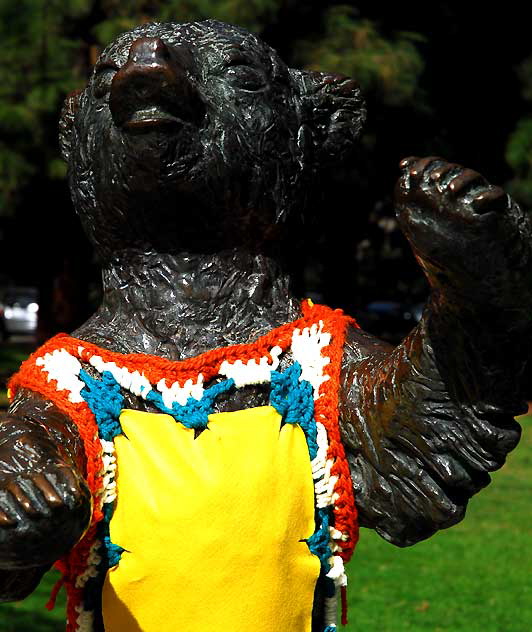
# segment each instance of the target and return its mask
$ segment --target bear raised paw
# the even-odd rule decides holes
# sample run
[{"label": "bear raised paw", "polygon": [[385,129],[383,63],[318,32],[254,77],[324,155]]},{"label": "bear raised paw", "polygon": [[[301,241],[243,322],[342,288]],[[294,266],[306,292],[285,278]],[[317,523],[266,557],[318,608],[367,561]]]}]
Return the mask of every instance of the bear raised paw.
[{"label": "bear raised paw", "polygon": [[490,185],[477,173],[437,158],[403,159],[395,197],[399,221],[430,284],[431,296],[420,323],[396,349],[364,332],[343,312],[296,299],[283,263],[296,244],[297,219],[304,214],[324,168],[351,159],[364,119],[364,106],[356,83],[345,76],[289,69],[272,49],[245,30],[213,21],[186,24],[147,24],[119,36],[102,54],[85,90],[68,96],[60,122],[60,139],[75,207],[103,265],[104,296],[98,311],[72,335],[57,335],[29,358],[11,382],[12,405],[0,422],[0,595],[4,601],[24,598],[56,559],[68,591],[68,630],[98,632],[239,630],[329,632],[336,630],[336,600],[346,585],[344,566],[356,544],[359,523],[399,546],[410,545],[462,519],[469,498],[484,486],[520,438],[514,416],[524,411],[520,381],[529,352],[532,305],[531,230],[528,218],[500,188]]}]

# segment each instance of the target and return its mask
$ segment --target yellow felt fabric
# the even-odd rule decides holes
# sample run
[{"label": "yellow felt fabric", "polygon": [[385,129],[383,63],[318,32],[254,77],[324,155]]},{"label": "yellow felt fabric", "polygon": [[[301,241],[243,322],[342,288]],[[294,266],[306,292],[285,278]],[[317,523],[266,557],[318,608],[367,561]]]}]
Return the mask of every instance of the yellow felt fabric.
[{"label": "yellow felt fabric", "polygon": [[116,437],[118,498],[110,530],[111,540],[126,549],[118,565],[108,572],[103,591],[103,612],[106,632],[222,632],[232,630],[243,632],[309,632],[315,583],[319,573],[319,561],[302,541],[314,531],[314,494],[308,450],[302,429],[286,424],[280,430],[280,416],[271,406],[240,411],[210,415],[208,428],[195,439],[193,433],[167,415],[126,410],[122,412],[120,420],[125,436]]}]

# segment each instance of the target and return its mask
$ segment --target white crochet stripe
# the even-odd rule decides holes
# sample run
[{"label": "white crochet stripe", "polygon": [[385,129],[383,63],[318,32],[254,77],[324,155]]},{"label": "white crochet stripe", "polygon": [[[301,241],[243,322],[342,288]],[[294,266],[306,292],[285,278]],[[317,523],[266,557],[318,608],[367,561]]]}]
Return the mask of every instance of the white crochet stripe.
[{"label": "white crochet stripe", "polygon": [[323,508],[333,505],[333,500],[334,486],[339,478],[331,475],[331,469],[334,463],[332,459],[327,459],[328,446],[329,446],[326,428],[321,422],[316,422],[318,451],[316,457],[312,460],[311,465],[315,488],[316,504],[317,508]]},{"label": "white crochet stripe", "polygon": [[94,355],[89,360],[89,364],[92,366],[101,374],[106,371],[109,371],[120,386],[138,396],[145,398],[152,388],[151,384],[145,376],[137,371],[131,372],[125,367],[119,367],[113,362],[105,362],[100,356]]},{"label": "white crochet stripe", "polygon": [[332,539],[335,540],[347,541],[350,537],[346,534],[333,527],[329,527],[330,533]]},{"label": "white crochet stripe", "polygon": [[315,485],[316,494],[320,501],[319,507],[329,506],[334,504],[335,496],[334,488],[338,480],[338,476],[330,476],[330,472],[332,467],[333,461],[327,460],[326,474],[323,479],[316,482]]},{"label": "white crochet stripe", "polygon": [[322,423],[317,421],[316,423],[317,435],[317,442],[318,448],[316,456],[311,462],[312,471],[314,480],[322,478],[325,472],[326,463],[327,459],[328,443],[327,433],[325,427]]},{"label": "white crochet stripe", "polygon": [[344,563],[342,558],[338,555],[334,555],[329,558],[329,562],[331,566],[329,571],[326,576],[327,577],[333,580],[336,587],[347,586],[347,576],[345,572]]},{"label": "white crochet stripe", "polygon": [[76,588],[83,588],[87,581],[91,578],[98,576],[97,567],[101,562],[101,558],[99,554],[101,543],[99,540],[95,540],[90,549],[86,568],[84,572],[77,576],[75,583]]},{"label": "white crochet stripe", "polygon": [[[331,335],[324,331],[324,324],[321,319],[318,324],[314,324],[301,330],[297,328],[293,331],[291,350],[294,360],[300,363],[302,370],[300,380],[307,380],[313,388],[315,400],[319,398],[322,384],[331,378],[325,374],[324,369],[330,362],[330,358],[323,354],[323,349],[331,344]],[[311,464],[315,491],[316,507],[322,509],[328,507],[333,507],[339,496],[334,490],[339,478],[330,474],[335,460],[327,458],[329,445],[326,427],[320,422],[316,420],[318,451]],[[335,580],[335,586],[344,585],[347,580],[345,573],[342,559],[337,555],[333,555],[330,560],[331,566],[328,576]],[[348,539],[347,535],[334,528],[330,528],[329,546],[332,553],[342,552],[342,543]]]},{"label": "white crochet stripe", "polygon": [[78,616],[76,620],[77,632],[93,632],[94,619],[94,615],[92,611],[88,611],[84,610],[81,606],[78,606],[74,609],[78,612]]},{"label": "white crochet stripe", "polygon": [[324,627],[333,626],[336,628],[337,622],[337,595],[335,594],[334,596],[325,598],[324,609]]},{"label": "white crochet stripe", "polygon": [[293,330],[291,350],[294,360],[298,362],[303,369],[299,380],[306,380],[312,385],[314,392],[314,400],[319,397],[321,384],[330,379],[329,375],[324,374],[324,367],[330,363],[330,358],[326,356],[322,355],[322,350],[330,344],[331,340],[331,335],[323,330],[324,322],[320,320],[318,325],[314,324],[301,330],[297,328]]},{"label": "white crochet stripe", "polygon": [[240,360],[236,360],[233,364],[226,361],[222,362],[219,370],[219,374],[233,379],[237,388],[248,385],[266,383],[271,381],[271,371],[276,370],[279,365],[279,357],[283,351],[279,346],[274,346],[270,351],[271,360],[266,356],[261,357],[258,363],[255,359],[251,359],[245,364]]},{"label": "white crochet stripe", "polygon": [[178,381],[173,383],[168,388],[164,378],[159,381],[157,385],[157,388],[162,395],[163,404],[170,409],[174,403],[184,406],[190,397],[199,400],[202,398],[204,391],[203,383],[204,379],[203,374],[200,373],[195,383],[191,379],[187,380],[181,387]]},{"label": "white crochet stripe", "polygon": [[113,503],[117,496],[115,475],[116,477],[116,456],[113,442],[100,439],[100,442],[102,446],[102,456],[103,468],[101,473],[102,479],[102,504]]},{"label": "white crochet stripe", "polygon": [[78,376],[82,366],[78,359],[73,356],[64,349],[57,349],[38,358],[35,361],[36,365],[42,367],[42,370],[48,373],[47,381],[57,380],[57,390],[65,390],[69,391],[68,398],[71,403],[80,403],[84,401],[80,391],[85,387],[84,381],[80,380]]},{"label": "white crochet stripe", "polygon": [[[311,463],[315,488],[316,508],[323,508],[334,505],[334,498],[338,495],[334,493],[334,489],[339,477],[331,475],[331,469],[334,463],[333,459],[327,459],[328,443],[327,431],[324,425],[320,422],[316,422],[318,451],[316,456]],[[337,555],[333,555],[329,560],[331,568],[326,576],[333,580],[336,586],[343,586],[347,584],[347,579],[342,558]],[[342,551],[342,542],[348,540],[348,535],[333,527],[329,527],[329,546],[332,553],[338,553]]]}]

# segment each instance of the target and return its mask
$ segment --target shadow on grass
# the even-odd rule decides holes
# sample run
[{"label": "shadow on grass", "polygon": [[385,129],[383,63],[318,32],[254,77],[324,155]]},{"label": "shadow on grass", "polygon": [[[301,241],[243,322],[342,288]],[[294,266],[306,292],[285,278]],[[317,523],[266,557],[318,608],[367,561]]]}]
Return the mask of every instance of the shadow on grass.
[{"label": "shadow on grass", "polygon": [[65,595],[64,590],[60,591],[57,599],[56,608],[52,611],[46,610],[45,605],[49,598],[52,588],[59,578],[59,572],[52,570],[45,574],[39,585],[31,595],[22,601],[0,604],[0,632],[64,632],[66,619],[65,610]]},{"label": "shadow on grass", "polygon": [[43,613],[43,614],[34,611],[20,610],[16,604],[3,604],[4,610],[2,620],[2,632],[63,632],[66,624],[50,620],[49,614]]}]

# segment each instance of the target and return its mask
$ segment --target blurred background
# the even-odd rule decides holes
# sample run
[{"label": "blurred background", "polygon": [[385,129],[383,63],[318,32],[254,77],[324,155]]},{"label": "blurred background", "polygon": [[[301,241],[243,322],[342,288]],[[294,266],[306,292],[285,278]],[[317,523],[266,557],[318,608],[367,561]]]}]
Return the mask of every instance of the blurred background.
[{"label": "blurred background", "polygon": [[[359,80],[368,103],[368,121],[354,167],[338,166],[331,182],[325,185],[321,206],[328,218],[315,230],[300,283],[301,293],[357,314],[368,329],[392,339],[399,339],[417,318],[426,295],[426,286],[393,217],[392,196],[400,158],[410,155],[438,155],[478,170],[494,183],[503,184],[526,208],[532,208],[532,55],[529,26],[523,7],[511,1],[493,8],[465,2],[400,3],[273,0],[0,0],[0,284],[1,334],[5,339],[22,328],[23,308],[38,327],[41,340],[60,330],[72,330],[85,319],[99,300],[99,271],[72,209],[65,180],[66,168],[58,155],[57,124],[62,101],[69,91],[82,87],[101,49],[119,33],[140,23],[155,20],[184,21],[211,17],[248,27],[277,49],[289,65],[341,72]],[[38,294],[38,320],[33,312],[35,290]]]},{"label": "blurred background", "polygon": [[[99,270],[72,209],[57,140],[57,124],[62,101],[69,91],[82,87],[102,48],[121,32],[146,21],[184,21],[213,18],[247,27],[275,47],[290,66],[345,73],[358,79],[367,100],[368,120],[353,168],[340,165],[326,185],[319,209],[328,221],[309,225],[312,241],[302,264],[299,285],[301,294],[350,311],[371,332],[397,342],[419,318],[427,293],[425,282],[395,222],[392,199],[400,158],[410,155],[439,155],[482,172],[493,183],[503,185],[526,209],[532,209],[532,63],[531,28],[525,3],[409,2],[354,2],[275,0],[0,0],[0,405],[5,405],[4,382],[37,343],[59,331],[72,331],[98,304],[100,293]],[[471,503],[480,516],[406,553],[369,539],[356,561],[364,570],[354,572],[352,630],[446,630],[518,632],[532,629],[531,593],[530,514],[525,499],[530,497],[530,432],[515,462],[496,476],[502,481]],[[59,630],[61,615],[35,615],[33,601],[0,608],[1,630]],[[497,508],[499,498],[506,508],[502,519]]]}]

